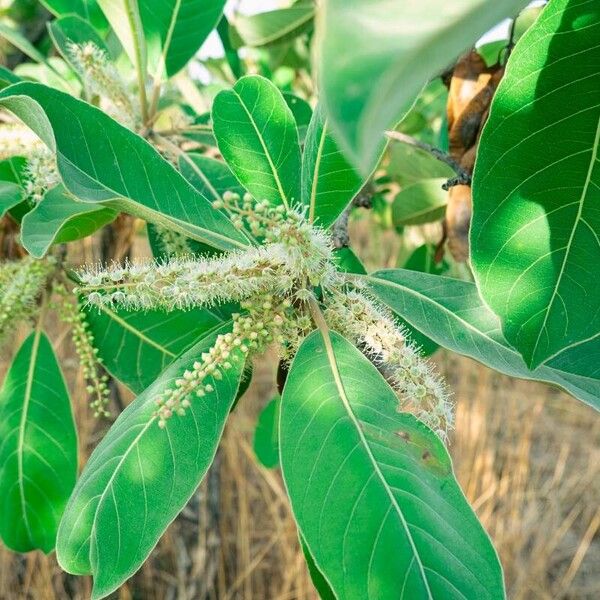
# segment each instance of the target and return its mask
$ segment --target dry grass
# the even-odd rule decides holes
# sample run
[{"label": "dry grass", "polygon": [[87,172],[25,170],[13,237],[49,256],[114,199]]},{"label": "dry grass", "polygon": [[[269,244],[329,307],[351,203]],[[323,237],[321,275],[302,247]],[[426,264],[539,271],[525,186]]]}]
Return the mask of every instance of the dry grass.
[{"label": "dry grass", "polygon": [[[592,599],[600,597],[600,506],[600,421],[596,412],[559,391],[540,384],[511,380],[473,362],[441,352],[436,359],[456,393],[457,423],[451,449],[459,481],[497,546],[505,569],[508,592],[510,599]],[[258,364],[252,386],[229,421],[215,467],[180,517],[169,529],[142,570],[116,593],[114,598],[129,599],[307,600],[316,598],[304,565],[279,472],[262,469],[252,456],[252,433],[257,413],[274,392],[274,366],[271,360]],[[91,585],[89,578],[75,578],[62,574],[53,557],[35,553],[20,557],[0,547],[0,600],[88,599]],[[86,408],[82,385],[74,361],[65,360],[64,367],[72,390],[80,436],[81,456],[86,456],[99,439],[106,425],[95,423]],[[53,338],[61,355],[72,355],[70,345],[61,328],[53,329]],[[399,249],[388,239],[385,256],[376,257],[379,263],[392,265]],[[0,354],[0,374],[6,368],[8,353]]]}]

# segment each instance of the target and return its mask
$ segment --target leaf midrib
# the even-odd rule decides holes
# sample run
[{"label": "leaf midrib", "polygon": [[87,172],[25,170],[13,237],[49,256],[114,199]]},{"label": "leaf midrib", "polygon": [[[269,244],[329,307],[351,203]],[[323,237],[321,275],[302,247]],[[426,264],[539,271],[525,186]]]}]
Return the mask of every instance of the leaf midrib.
[{"label": "leaf midrib", "polygon": [[165,39],[160,59],[160,70],[157,74],[157,80],[161,81],[164,74],[166,71],[168,74],[167,63],[167,57],[172,41],[173,34],[182,4],[182,0],[176,0],[176,4],[173,11]]},{"label": "leaf midrib", "polygon": [[235,89],[231,89],[232,93],[237,97],[251,124],[258,138],[272,173],[272,175],[276,183],[278,192],[285,208],[289,210],[289,205],[281,182],[276,168],[272,160],[269,152],[264,141],[263,137],[256,124],[251,113],[246,106],[242,97]]},{"label": "leaf midrib", "polygon": [[108,308],[104,306],[99,306],[100,310],[104,312],[112,319],[122,327],[144,342],[174,359],[177,355],[171,352],[166,348],[145,335],[140,330],[135,328]]},{"label": "leaf midrib", "polygon": [[19,489],[22,513],[30,544],[34,544],[33,537],[27,513],[24,485],[24,471],[23,458],[25,439],[25,431],[27,423],[28,411],[32,393],[33,383],[39,346],[42,332],[40,327],[41,319],[40,319],[36,328],[31,350],[23,403],[23,408],[19,425],[19,431],[17,460]]}]

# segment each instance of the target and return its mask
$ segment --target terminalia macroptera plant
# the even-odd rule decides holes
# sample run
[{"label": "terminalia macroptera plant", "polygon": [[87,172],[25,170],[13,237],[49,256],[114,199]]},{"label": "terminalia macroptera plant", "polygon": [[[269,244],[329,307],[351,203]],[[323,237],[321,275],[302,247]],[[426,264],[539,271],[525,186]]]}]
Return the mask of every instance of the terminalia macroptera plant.
[{"label": "terminalia macroptera plant", "polygon": [[[600,393],[598,370],[598,289],[592,276],[598,257],[599,224],[592,197],[598,188],[597,77],[586,71],[597,62],[599,10],[592,2],[552,0],[517,43],[509,39],[494,84],[494,97],[465,148],[478,153],[473,176],[453,178],[443,146],[443,119],[427,100],[447,64],[502,18],[516,15],[526,1],[458,3],[424,0],[419,3],[302,2],[258,19],[239,17],[233,34],[220,0],[96,2],[73,14],[46,0],[55,17],[48,26],[55,55],[47,57],[7,29],[9,37],[37,61],[22,72],[0,68],[0,340],[6,347],[26,329],[0,390],[0,538],[16,552],[53,551],[65,572],[93,576],[93,598],[105,598],[136,572],[196,490],[213,461],[226,422],[243,396],[254,362],[276,358],[284,381],[282,393],[260,416],[271,443],[268,465],[280,468],[310,573],[321,597],[343,599],[504,598],[503,574],[496,552],[455,479],[448,451],[454,434],[452,394],[423,353],[444,346],[512,376],[547,382],[598,408]],[[442,219],[447,201],[445,187],[466,186],[469,265],[429,264],[430,246],[418,248],[403,267],[368,271],[351,248],[348,224],[364,204],[400,230]],[[85,396],[105,433],[78,475],[77,438],[72,409],[50,325],[60,319],[68,326],[85,382]],[[183,70],[216,24],[226,50],[223,59],[206,62],[217,89],[193,83]],[[153,258],[112,259],[110,243],[124,223],[145,226]],[[72,249],[98,232],[103,254],[86,262]],[[124,410],[116,400],[114,380],[128,387],[137,397]],[[431,151],[433,162],[399,151],[398,141]],[[557,144],[552,136],[572,118],[578,119]],[[563,164],[573,178],[567,187],[555,166]],[[317,36],[307,34],[317,11]],[[356,23],[370,24],[357,40]]]}]

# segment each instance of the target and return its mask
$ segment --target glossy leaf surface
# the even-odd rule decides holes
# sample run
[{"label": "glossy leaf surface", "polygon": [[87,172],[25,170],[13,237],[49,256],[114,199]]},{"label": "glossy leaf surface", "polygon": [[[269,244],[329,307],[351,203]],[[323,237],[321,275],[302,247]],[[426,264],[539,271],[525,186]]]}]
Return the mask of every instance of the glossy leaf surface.
[{"label": "glossy leaf surface", "polygon": [[21,231],[21,243],[33,257],[40,258],[44,256],[52,244],[68,242],[81,239],[90,235],[116,218],[117,212],[111,209],[96,205],[77,201],[61,186],[57,186],[48,192],[40,202],[29,212],[23,217]]},{"label": "glossy leaf surface", "polygon": [[242,359],[219,380],[211,381],[214,391],[202,398],[194,398],[185,416],[172,416],[164,429],[159,428],[154,414],[156,397],[169,387],[214,343],[217,333],[231,328],[230,323],[204,337],[178,359],[122,413],[92,454],[70,499],[59,529],[57,544],[58,561],[66,571],[76,574],[92,574],[94,578],[93,599],[103,598],[118,587],[140,567],[166,528],[193,494],[212,461],[239,384],[243,363]]},{"label": "glossy leaf surface", "polygon": [[257,199],[267,200],[271,203],[291,206],[300,201],[300,150],[297,127],[293,114],[279,91],[273,83],[260,76],[247,76],[240,79],[232,89],[220,92],[214,100],[212,112],[214,133],[221,153],[239,182]]},{"label": "glossy leaf surface", "polygon": [[170,77],[183,68],[196,53],[222,16],[225,0],[160,0],[138,0],[140,13],[148,54],[148,66],[152,72],[164,73]]},{"label": "glossy leaf surface", "polygon": [[104,366],[111,374],[130,388],[134,393],[140,393],[156,379],[164,369],[169,364],[183,351],[190,347],[200,336],[222,322],[221,316],[207,309],[196,309],[188,311],[175,311],[168,313],[161,311],[130,311],[106,307],[89,307],[86,311],[86,320],[94,337],[94,345],[98,350]]},{"label": "glossy leaf surface", "polygon": [[450,459],[442,443],[430,430],[410,415],[398,412],[398,399],[374,366],[343,337],[315,331],[305,340],[292,364],[282,399],[280,421],[280,455],[283,474],[298,525],[319,571],[324,575],[336,596],[346,600],[376,598],[380,600],[426,598],[504,598],[501,566],[490,541],[463,495],[453,475]]},{"label": "glossy leaf surface", "polygon": [[358,174],[342,153],[332,135],[322,108],[318,106],[314,113],[306,135],[302,167],[302,202],[308,209],[309,220],[323,227],[327,227],[331,225],[351,201],[365,183],[365,179]]},{"label": "glossy leaf surface", "polygon": [[473,217],[471,231],[472,262],[480,290],[487,303],[501,318],[505,337],[521,352],[528,366],[535,367],[575,344],[600,335],[600,290],[597,273],[600,257],[600,109],[597,102],[600,92],[600,4],[576,0],[553,0],[516,46],[492,104],[489,120],[482,135],[473,182]]},{"label": "glossy leaf surface", "polygon": [[423,0],[419,2],[391,2],[387,0],[367,0],[357,3],[344,0],[329,0],[324,5],[317,35],[322,99],[340,142],[356,166],[365,172],[378,152],[385,130],[393,128],[408,110],[426,82],[443,71],[457,56],[471,45],[486,31],[506,17],[512,17],[528,0],[452,0]]},{"label": "glossy leaf surface", "polygon": [[212,208],[210,202],[189,184],[174,167],[164,160],[154,148],[139,136],[113,120],[99,109],[56,90],[34,83],[19,83],[0,92],[0,103],[18,116],[39,135],[48,146],[56,149],[59,170],[65,187],[80,199],[90,202],[110,202],[110,208],[115,207],[153,222],[164,223],[189,236],[223,250],[244,247],[247,243],[245,237],[235,229],[227,217]]},{"label": "glossy leaf surface", "polygon": [[45,334],[38,330],[30,334],[19,350],[5,378],[0,395],[0,536],[5,545],[19,553],[41,548],[46,554],[54,548],[59,521],[75,483],[77,470],[77,440],[68,392],[53,349]]}]

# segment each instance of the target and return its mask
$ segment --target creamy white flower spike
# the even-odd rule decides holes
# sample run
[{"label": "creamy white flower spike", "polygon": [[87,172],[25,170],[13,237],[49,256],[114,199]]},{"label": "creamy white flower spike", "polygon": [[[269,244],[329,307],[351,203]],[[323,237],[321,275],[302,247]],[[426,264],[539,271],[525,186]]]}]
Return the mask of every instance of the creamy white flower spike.
[{"label": "creamy white flower spike", "polygon": [[221,379],[234,361],[265,350],[272,343],[283,361],[292,360],[303,339],[315,328],[307,304],[318,292],[327,324],[353,342],[378,368],[398,393],[400,400],[398,410],[412,412],[445,440],[453,419],[452,407],[443,383],[397,325],[389,312],[362,292],[346,289],[354,283],[336,270],[330,235],[307,222],[302,212],[256,200],[247,194],[243,198],[234,193],[227,193],[213,206],[228,213],[234,224],[254,237],[258,245],[217,257],[176,256],[164,262],[149,262],[111,266],[106,269],[89,269],[79,273],[80,285],[79,290],[91,305],[112,305],[129,309],[186,309],[233,301],[239,302],[244,312],[233,316],[232,331],[218,336],[214,345],[157,400],[156,418],[162,428],[173,414],[183,415],[195,397],[203,397],[214,390],[214,379]]},{"label": "creamy white flower spike", "polygon": [[26,320],[34,316],[38,309],[37,301],[47,284],[49,277],[56,267],[56,260],[51,257],[39,260],[27,257],[18,261],[0,264],[0,343],[4,341],[10,333],[20,321]]},{"label": "creamy white flower spike", "polygon": [[54,154],[45,146],[39,146],[31,152],[27,160],[23,175],[25,182],[24,186],[26,197],[32,202],[36,204],[41,201],[48,190],[56,186],[60,181],[60,177],[58,171]]},{"label": "creamy white flower spike", "polygon": [[98,354],[98,350],[94,345],[94,337],[86,320],[86,314],[78,302],[73,302],[63,284],[55,284],[53,291],[58,300],[53,305],[58,311],[62,321],[70,325],[72,340],[81,364],[86,385],[86,391],[91,398],[90,405],[94,412],[94,417],[110,417],[108,406],[110,398],[110,391],[108,387],[108,376],[102,372],[102,361]]},{"label": "creamy white flower spike", "polygon": [[69,54],[77,70],[80,74],[89,93],[97,95],[101,98],[103,108],[116,120],[131,129],[136,129],[140,123],[140,118],[134,101],[119,73],[105,52],[92,42],[81,44],[71,43],[68,47]]},{"label": "creamy white flower spike", "polygon": [[441,379],[433,370],[430,363],[422,359],[417,348],[407,339],[405,331],[397,324],[388,310],[361,292],[351,291],[344,294],[337,294],[325,310],[325,317],[331,327],[357,345],[365,354],[381,371],[400,396],[399,410],[411,412],[435,431],[443,440],[447,439],[447,431],[453,427],[454,412],[446,388]]},{"label": "creamy white flower spike", "polygon": [[166,427],[166,422],[173,414],[184,415],[194,398],[201,398],[214,391],[215,381],[221,380],[237,361],[246,360],[248,356],[263,352],[272,342],[281,342],[283,326],[293,317],[290,300],[285,299],[276,303],[268,295],[255,297],[242,303],[241,307],[246,314],[234,314],[231,332],[218,335],[214,345],[206,352],[175,382],[175,386],[166,390],[155,400],[157,407],[155,415],[161,428]]}]

